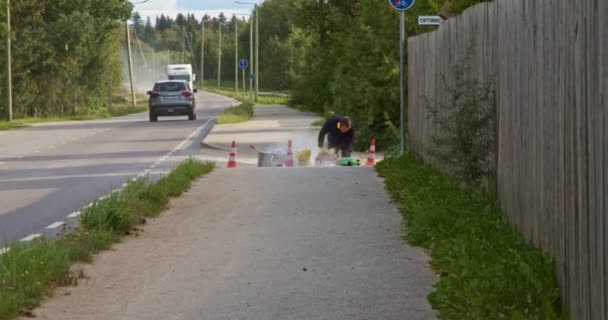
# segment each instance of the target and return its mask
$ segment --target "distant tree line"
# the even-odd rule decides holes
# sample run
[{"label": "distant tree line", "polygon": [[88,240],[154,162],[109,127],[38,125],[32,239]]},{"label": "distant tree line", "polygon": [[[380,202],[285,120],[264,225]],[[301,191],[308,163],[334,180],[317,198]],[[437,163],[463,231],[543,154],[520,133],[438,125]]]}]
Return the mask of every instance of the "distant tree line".
[{"label": "distant tree line", "polygon": [[[61,1],[11,1],[12,76],[13,84],[13,113],[15,118],[27,116],[46,116],[73,113],[79,108],[96,108],[101,106],[107,90],[107,81],[111,76],[113,88],[121,85],[121,62],[118,55],[120,44],[120,24],[131,15],[132,5],[126,0],[63,0]],[[0,4],[0,38],[3,40],[0,45],[0,79],[0,118],[5,118],[7,109],[6,74],[6,39],[7,35],[6,14],[6,0]]]}]

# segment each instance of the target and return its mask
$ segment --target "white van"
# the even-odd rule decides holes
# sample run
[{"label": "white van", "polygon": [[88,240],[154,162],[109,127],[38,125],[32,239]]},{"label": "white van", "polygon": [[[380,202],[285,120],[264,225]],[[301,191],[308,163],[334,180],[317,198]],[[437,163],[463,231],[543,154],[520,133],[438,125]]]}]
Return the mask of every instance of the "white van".
[{"label": "white van", "polygon": [[196,80],[196,74],[192,74],[192,66],[189,64],[168,64],[166,69],[168,80],[184,80],[188,82],[190,90],[194,90],[193,84]]}]

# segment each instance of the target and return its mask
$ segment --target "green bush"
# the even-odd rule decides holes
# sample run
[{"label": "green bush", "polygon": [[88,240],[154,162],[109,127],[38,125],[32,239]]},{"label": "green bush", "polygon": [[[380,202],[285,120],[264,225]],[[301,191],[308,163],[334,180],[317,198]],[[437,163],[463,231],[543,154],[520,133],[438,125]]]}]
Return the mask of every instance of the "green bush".
[{"label": "green bush", "polygon": [[445,102],[431,97],[425,97],[425,106],[429,112],[434,123],[440,130],[431,137],[436,148],[430,152],[443,164],[447,166],[461,182],[470,187],[479,187],[484,177],[493,176],[495,171],[494,157],[496,150],[496,103],[494,91],[494,85],[492,81],[485,82],[467,79],[470,69],[469,65],[475,44],[471,42],[468,47],[467,52],[460,62],[452,67],[451,78],[442,75],[442,82],[446,92],[449,93],[449,100]]}]

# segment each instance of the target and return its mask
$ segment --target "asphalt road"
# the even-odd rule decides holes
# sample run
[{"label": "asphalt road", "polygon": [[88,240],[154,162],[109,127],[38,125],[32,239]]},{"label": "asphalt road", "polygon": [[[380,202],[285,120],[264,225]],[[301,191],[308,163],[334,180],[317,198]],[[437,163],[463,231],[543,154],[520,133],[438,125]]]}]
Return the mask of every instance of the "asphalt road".
[{"label": "asphalt road", "polygon": [[149,123],[147,112],[108,120],[69,122],[42,124],[19,130],[0,132],[0,248],[9,242],[18,240],[32,233],[41,233],[47,225],[64,220],[66,216],[113,190],[137,175],[149,175],[153,177],[165,172],[190,155],[200,152],[200,140],[213,124],[210,120],[232,104],[233,100],[211,93],[198,93],[197,121],[188,121],[186,117],[160,117],[158,123]]}]

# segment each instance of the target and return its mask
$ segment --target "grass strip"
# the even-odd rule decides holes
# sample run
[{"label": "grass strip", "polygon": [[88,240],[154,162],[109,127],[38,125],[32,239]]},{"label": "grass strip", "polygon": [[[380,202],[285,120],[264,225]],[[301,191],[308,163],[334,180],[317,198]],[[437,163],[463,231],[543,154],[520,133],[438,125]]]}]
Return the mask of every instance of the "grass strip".
[{"label": "grass strip", "polygon": [[313,126],[321,127],[325,124],[326,120],[327,119],[321,119],[314,121],[310,124]]},{"label": "grass strip", "polygon": [[79,232],[66,234],[58,241],[40,241],[30,244],[13,244],[7,253],[0,255],[0,320],[9,320],[21,315],[30,315],[30,310],[39,305],[44,298],[50,295],[54,287],[74,284],[79,276],[71,269],[74,262],[90,262],[95,254],[108,248],[123,236],[134,231],[138,224],[145,222],[145,218],[156,216],[162,212],[172,197],[177,197],[189,189],[193,180],[213,170],[213,164],[200,162],[193,159],[188,159],[162,178],[154,182],[142,178],[128,184],[126,188],[94,203],[91,207],[82,210]]},{"label": "grass strip", "polygon": [[114,105],[110,110],[106,109],[99,109],[87,111],[86,113],[60,117],[53,117],[23,118],[15,119],[12,121],[0,120],[0,131],[22,128],[35,123],[55,122],[68,121],[76,121],[87,120],[104,119],[136,113],[146,112],[148,109],[147,105],[141,104],[134,107],[130,104],[122,104],[120,105]]},{"label": "grass strip", "polygon": [[231,107],[227,109],[219,116],[218,120],[218,124],[228,124],[239,123],[244,122],[249,120],[253,117],[254,113],[253,104],[249,102],[244,102],[237,106]]},{"label": "grass strip", "polygon": [[432,167],[420,164],[412,157],[408,155],[398,158],[389,158],[377,164],[377,170],[385,179],[386,187],[397,202],[407,224],[405,236],[409,243],[428,249],[432,259],[431,263],[439,278],[428,298],[441,319],[563,319],[560,303],[560,294],[556,278],[553,259],[525,242],[520,234],[512,230],[499,208],[487,195],[477,191],[461,190],[452,178],[442,174]]},{"label": "grass strip", "polygon": [[[273,92],[268,93],[260,94],[259,93],[257,105],[289,105],[290,99],[288,94],[277,93]],[[232,89],[219,88],[216,86],[209,85],[205,85],[204,90],[210,92],[218,94],[229,97],[242,102],[252,102],[249,95],[249,91],[247,91],[244,99],[242,91],[240,91],[237,93]]]}]

